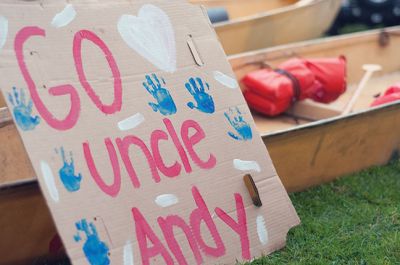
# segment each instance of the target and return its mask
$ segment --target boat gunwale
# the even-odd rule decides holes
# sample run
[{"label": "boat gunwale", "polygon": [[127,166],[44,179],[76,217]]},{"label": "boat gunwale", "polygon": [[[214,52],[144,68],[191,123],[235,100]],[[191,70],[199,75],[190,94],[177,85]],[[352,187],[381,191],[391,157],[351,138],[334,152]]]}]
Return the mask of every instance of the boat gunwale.
[{"label": "boat gunwale", "polygon": [[[311,46],[316,46],[325,44],[329,44],[335,42],[340,42],[349,39],[353,39],[352,42],[353,43],[365,42],[365,38],[377,36],[378,34],[385,33],[395,35],[400,34],[400,25],[398,26],[386,27],[384,28],[352,33],[336,36],[326,37],[322,37],[315,39],[281,45],[278,46],[255,50],[227,56],[229,62],[241,59],[249,62],[246,63],[251,63],[260,62],[260,58],[264,58],[269,60],[273,59],[273,60],[286,58],[291,56],[296,55],[295,52],[288,53],[287,50],[296,49],[302,49],[307,48]],[[264,54],[273,53],[277,52],[284,52],[286,53],[276,57],[270,58]],[[236,68],[232,66],[233,70]]]},{"label": "boat gunwale", "polygon": [[215,23],[214,22],[213,26],[216,30],[222,28],[226,26],[230,26],[238,24],[245,22],[259,20],[268,17],[280,14],[310,7],[310,6],[322,4],[324,2],[333,1],[337,1],[335,0],[314,0],[312,1],[314,2],[303,5],[298,5],[298,4],[301,0],[297,1],[299,2],[285,6],[270,10],[265,11],[251,15],[246,16],[238,18],[231,20]]},{"label": "boat gunwale", "polygon": [[260,133],[261,138],[265,139],[267,138],[274,137],[298,131],[304,131],[304,130],[322,126],[348,120],[352,120],[352,119],[380,112],[396,109],[400,110],[400,101],[392,102],[378,106],[372,107],[371,108],[354,112],[347,115],[328,118],[316,121],[301,125],[295,126],[292,128],[280,130],[275,131],[266,133]]},{"label": "boat gunwale", "polygon": [[16,181],[5,183],[0,185],[0,195],[5,192],[9,192],[16,188],[21,188],[37,186],[40,190],[39,182],[38,184],[38,179],[35,177],[32,178],[24,180]]}]

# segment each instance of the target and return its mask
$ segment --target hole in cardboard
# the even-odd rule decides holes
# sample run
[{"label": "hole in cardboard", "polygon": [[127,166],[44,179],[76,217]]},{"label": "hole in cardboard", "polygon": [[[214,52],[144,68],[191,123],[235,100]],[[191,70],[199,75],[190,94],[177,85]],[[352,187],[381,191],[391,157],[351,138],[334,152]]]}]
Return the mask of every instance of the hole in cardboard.
[{"label": "hole in cardboard", "polygon": [[243,178],[244,182],[252,200],[254,205],[258,207],[260,207],[262,206],[262,202],[260,198],[258,190],[254,181],[251,175],[250,174],[246,174]]},{"label": "hole in cardboard", "polygon": [[192,55],[194,59],[194,60],[198,66],[203,66],[204,64],[199,53],[197,49],[194,41],[192,35],[189,34],[188,36],[187,43]]}]

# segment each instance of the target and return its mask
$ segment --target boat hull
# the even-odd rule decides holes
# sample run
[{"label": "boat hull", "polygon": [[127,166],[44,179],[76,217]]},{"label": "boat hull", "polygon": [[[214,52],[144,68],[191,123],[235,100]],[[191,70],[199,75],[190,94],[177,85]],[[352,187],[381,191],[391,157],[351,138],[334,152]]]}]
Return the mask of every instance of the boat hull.
[{"label": "boat hull", "polygon": [[305,125],[293,130],[268,135],[263,138],[279,176],[288,191],[300,191],[310,187],[331,181],[339,177],[365,169],[372,166],[385,165],[400,152],[400,102],[391,105],[359,113],[343,118],[339,117]]},{"label": "boat hull", "polygon": [[225,51],[229,55],[280,45],[288,43],[302,41],[317,38],[323,35],[330,27],[337,15],[341,4],[341,0],[316,0],[311,3],[303,6],[291,5],[263,13],[233,20],[231,21],[215,24],[214,27]]}]

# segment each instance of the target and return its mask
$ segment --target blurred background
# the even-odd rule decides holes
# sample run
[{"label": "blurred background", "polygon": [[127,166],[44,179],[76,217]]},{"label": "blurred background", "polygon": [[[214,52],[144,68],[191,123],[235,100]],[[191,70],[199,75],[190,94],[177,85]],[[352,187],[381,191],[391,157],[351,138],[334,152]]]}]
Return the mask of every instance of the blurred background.
[{"label": "blurred background", "polygon": [[341,8],[337,17],[334,23],[328,32],[329,35],[335,35],[370,29],[399,25],[400,23],[400,0],[343,0]]}]

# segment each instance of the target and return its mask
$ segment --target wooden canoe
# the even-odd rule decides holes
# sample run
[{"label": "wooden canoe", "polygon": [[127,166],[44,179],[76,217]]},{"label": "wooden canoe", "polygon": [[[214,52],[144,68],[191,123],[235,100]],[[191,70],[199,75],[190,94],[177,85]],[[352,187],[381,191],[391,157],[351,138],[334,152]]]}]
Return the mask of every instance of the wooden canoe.
[{"label": "wooden canoe", "polygon": [[[339,109],[345,105],[354,90],[354,84],[358,82],[362,75],[361,65],[365,63],[376,63],[382,65],[384,70],[372,80],[357,102],[354,114],[309,122],[311,121],[286,115],[273,119],[264,118],[255,114],[256,124],[268,149],[279,175],[288,191],[298,191],[374,165],[386,164],[400,149],[400,103],[394,103],[371,109],[368,106],[374,95],[385,90],[390,85],[400,80],[400,63],[398,59],[400,43],[400,27],[386,29],[384,35],[379,31],[374,31],[312,41],[257,51],[230,57],[230,61],[238,78],[250,71],[257,69],[262,61],[273,66],[293,56],[308,57],[334,56],[343,55],[347,56],[349,64],[348,72],[349,88],[348,92],[328,108]],[[2,238],[8,238],[0,241],[0,248],[2,256],[1,264],[25,264],[40,256],[45,256],[49,254],[50,243],[56,232],[49,213],[36,181],[33,171],[16,129],[7,110],[4,106],[4,100],[0,99],[0,136],[0,221]]]},{"label": "wooden canoe", "polygon": [[226,53],[230,55],[283,44],[317,38],[327,31],[336,17],[341,5],[342,0],[302,0],[298,1],[290,0],[192,0],[191,2],[209,7],[225,7],[230,17],[229,21],[213,24]]}]

